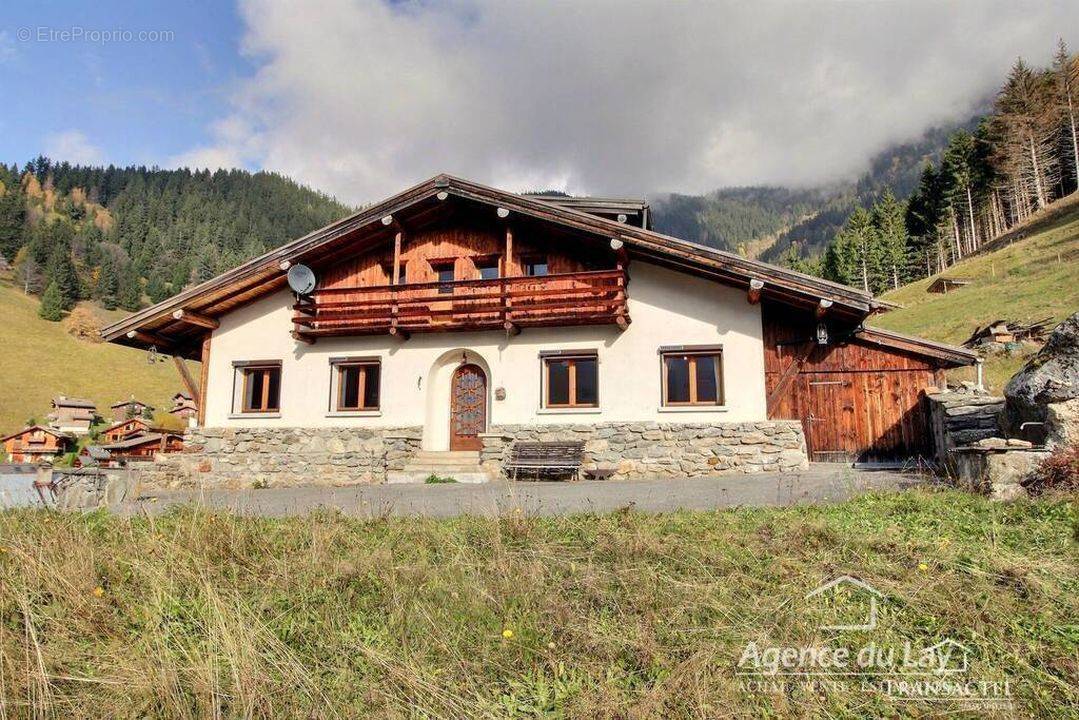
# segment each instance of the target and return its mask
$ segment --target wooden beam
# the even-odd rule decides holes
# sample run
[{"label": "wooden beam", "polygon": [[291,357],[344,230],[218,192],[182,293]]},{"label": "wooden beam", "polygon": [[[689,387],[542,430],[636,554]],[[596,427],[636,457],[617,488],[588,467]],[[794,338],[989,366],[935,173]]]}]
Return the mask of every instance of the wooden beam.
[{"label": "wooden beam", "polygon": [[520,326],[510,320],[506,320],[503,324],[503,326],[508,336],[515,336],[520,334],[521,330]]},{"label": "wooden beam", "polygon": [[833,301],[829,299],[825,299],[821,298],[815,310],[815,315],[818,320],[824,317],[828,310],[833,305]]},{"label": "wooden beam", "polygon": [[504,264],[505,262],[504,276],[508,277],[511,276],[513,265],[513,232],[511,227],[507,224],[505,231],[505,253]]},{"label": "wooden beam", "polygon": [[199,398],[197,405],[198,416],[197,420],[200,427],[205,426],[209,367],[210,361],[211,341],[212,333],[206,333],[202,342],[200,359],[201,365],[200,371]]},{"label": "wooden beam", "polygon": [[294,329],[291,333],[292,338],[297,341],[309,345],[315,345],[315,338],[295,330]]},{"label": "wooden beam", "polygon": [[616,323],[620,330],[625,331],[629,326],[631,322],[631,318],[626,314],[621,314],[616,317]]},{"label": "wooden beam", "polygon": [[171,314],[175,320],[202,327],[213,330],[219,328],[219,321],[215,319],[205,315],[185,309],[178,309]]},{"label": "wooden beam", "polygon": [[173,355],[173,359],[185,388],[196,404],[196,406],[201,406],[201,396],[200,391],[189,371],[183,358],[178,355]]},{"label": "wooden beam", "polygon": [[398,326],[395,325],[390,327],[389,332],[390,335],[400,338],[403,342],[409,339],[410,335],[408,331]]},{"label": "wooden beam", "polygon": [[781,374],[773,390],[766,397],[766,410],[769,420],[773,417],[775,405],[791,383],[798,375],[816,346],[813,340],[802,343],[794,357]]},{"label": "wooden beam", "polygon": [[393,271],[392,283],[395,287],[400,284],[400,258],[402,246],[402,232],[398,231],[394,236],[394,248]]},{"label": "wooden beam", "polygon": [[760,303],[761,291],[764,286],[764,281],[757,279],[751,279],[747,296],[747,300],[752,306]]},{"label": "wooden beam", "polygon": [[173,347],[173,342],[166,338],[149,332],[132,330],[126,334],[127,338],[137,340],[148,345],[154,346],[159,350],[165,350]]}]

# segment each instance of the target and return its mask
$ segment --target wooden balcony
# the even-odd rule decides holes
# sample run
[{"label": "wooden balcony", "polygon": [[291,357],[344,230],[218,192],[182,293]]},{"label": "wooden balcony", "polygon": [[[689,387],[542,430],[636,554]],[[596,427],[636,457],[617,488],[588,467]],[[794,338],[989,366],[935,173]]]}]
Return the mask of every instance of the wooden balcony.
[{"label": "wooden balcony", "polygon": [[392,286],[326,288],[315,291],[309,300],[293,305],[297,338],[309,341],[317,337],[387,333],[405,335],[412,332],[501,329],[514,333],[523,327],[605,324],[615,324],[624,329],[629,323],[626,299],[626,275],[623,269],[549,275],[540,277],[508,277],[486,280],[465,280]]}]

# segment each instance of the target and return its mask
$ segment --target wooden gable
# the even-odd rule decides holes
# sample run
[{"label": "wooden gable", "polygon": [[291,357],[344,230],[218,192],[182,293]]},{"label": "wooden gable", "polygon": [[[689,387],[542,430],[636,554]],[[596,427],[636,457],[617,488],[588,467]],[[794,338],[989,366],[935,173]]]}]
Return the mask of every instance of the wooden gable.
[{"label": "wooden gable", "polygon": [[[437,283],[439,267],[453,265],[455,280],[478,280],[481,276],[479,268],[483,262],[495,262],[502,277],[525,276],[525,264],[528,260],[543,258],[551,275],[616,268],[616,254],[605,244],[583,234],[568,232],[549,223],[532,222],[519,218],[511,222],[499,220],[489,209],[482,207],[446,208],[446,212],[427,218],[422,225],[410,225],[400,236],[399,272],[402,284]],[[331,258],[316,266],[320,278],[319,289],[386,286],[392,284],[396,233],[388,230],[380,241]]]}]

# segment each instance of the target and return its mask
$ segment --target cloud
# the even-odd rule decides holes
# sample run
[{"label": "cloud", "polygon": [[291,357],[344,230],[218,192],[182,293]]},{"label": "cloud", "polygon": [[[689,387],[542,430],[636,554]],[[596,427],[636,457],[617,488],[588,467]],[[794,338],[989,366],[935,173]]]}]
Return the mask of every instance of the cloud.
[{"label": "cloud", "polygon": [[68,130],[62,132],[50,134],[45,139],[44,145],[45,155],[56,161],[66,161],[78,165],[99,165],[104,163],[104,153],[100,148],[91,143],[85,134],[78,130]]},{"label": "cloud", "polygon": [[442,3],[333,0],[316,5],[290,0],[242,3],[246,31],[242,48],[259,69],[233,97],[231,113],[214,127],[212,143],[183,157],[275,169],[351,202],[372,201],[443,170],[511,189],[556,187],[574,192],[641,194],[660,191],[700,192],[727,185],[766,183],[810,184],[852,176],[886,145],[915,137],[930,125],[962,118],[995,89],[1019,54],[1046,63],[1061,29],[1079,27],[1079,5],[1073,2],[939,1],[878,3],[792,2],[613,2],[506,3],[499,0],[450,0]]}]

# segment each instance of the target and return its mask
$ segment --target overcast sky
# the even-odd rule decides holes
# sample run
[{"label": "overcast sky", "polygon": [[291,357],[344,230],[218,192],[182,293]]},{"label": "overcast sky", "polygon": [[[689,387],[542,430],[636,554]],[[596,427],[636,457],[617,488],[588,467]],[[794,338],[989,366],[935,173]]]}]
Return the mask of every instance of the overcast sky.
[{"label": "overcast sky", "polygon": [[[560,188],[579,193],[639,195],[666,191],[699,192],[733,184],[812,184],[851,176],[864,169],[871,155],[891,143],[914,138],[930,125],[967,117],[977,102],[993,92],[1018,54],[1038,64],[1047,62],[1060,35],[1079,46],[1079,1],[1043,2],[590,2],[498,2],[487,0],[400,2],[333,0],[316,2],[243,2],[218,21],[213,3],[186,19],[162,10],[156,24],[178,28],[174,46],[136,49],[106,47],[93,65],[106,84],[115,73],[140,73],[140,96],[124,96],[108,127],[73,110],[43,122],[38,148],[19,139],[22,159],[43,150],[76,160],[275,169],[353,204],[374,201],[443,170],[510,189]],[[0,68],[8,71],[24,52],[74,53],[65,45],[29,48],[11,40],[13,21],[0,35]],[[154,85],[154,52],[175,54]],[[9,102],[6,124],[31,122]],[[156,17],[145,12],[126,27],[153,25]],[[148,63],[122,57],[125,52],[147,53]],[[109,96],[93,98],[94,102],[108,113]],[[37,95],[51,92],[39,76]]]}]

